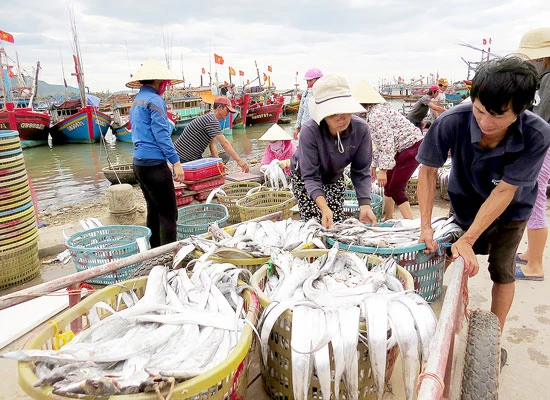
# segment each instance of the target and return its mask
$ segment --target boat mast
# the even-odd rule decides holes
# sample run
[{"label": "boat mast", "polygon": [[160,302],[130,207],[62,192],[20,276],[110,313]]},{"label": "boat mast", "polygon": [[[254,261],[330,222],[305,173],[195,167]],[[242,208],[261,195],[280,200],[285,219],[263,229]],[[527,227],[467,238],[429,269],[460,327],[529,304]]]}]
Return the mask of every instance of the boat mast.
[{"label": "boat mast", "polygon": [[40,61],[37,61],[37,63],[34,80],[33,79],[33,84],[31,90],[31,96],[29,100],[29,108],[33,109],[33,105],[34,97],[36,96],[38,88],[38,76],[40,68]]},{"label": "boat mast", "polygon": [[262,86],[261,81],[260,75],[256,59],[255,61],[255,65],[257,73],[258,83],[260,87]]},{"label": "boat mast", "polygon": [[[3,54],[5,57],[5,51],[3,47],[0,47],[0,71],[1,77],[0,77],[2,92],[2,107],[4,108],[6,107],[6,103],[8,100],[7,91],[4,72],[4,67]],[[5,78],[8,79],[10,78]]]},{"label": "boat mast", "polygon": [[81,106],[84,107],[87,105],[85,87],[84,76],[84,72],[82,66],[81,59],[81,55],[78,38],[75,19],[73,11],[69,10],[70,13],[71,27],[73,38],[73,49],[76,54],[73,57],[75,65],[75,75],[77,79],[79,86],[80,95],[81,99]]}]

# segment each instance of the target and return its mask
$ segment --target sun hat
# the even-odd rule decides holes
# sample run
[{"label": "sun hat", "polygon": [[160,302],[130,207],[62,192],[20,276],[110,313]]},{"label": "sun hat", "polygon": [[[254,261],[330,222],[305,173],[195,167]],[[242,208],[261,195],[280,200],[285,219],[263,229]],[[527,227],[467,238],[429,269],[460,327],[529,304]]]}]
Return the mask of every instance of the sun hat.
[{"label": "sun hat", "polygon": [[304,76],[304,80],[309,80],[323,77],[323,74],[321,70],[319,69],[314,67],[307,70]]},{"label": "sun hat", "polygon": [[439,91],[439,87],[436,85],[431,85],[428,90],[430,92],[437,92]]},{"label": "sun hat", "polygon": [[228,110],[232,113],[236,113],[236,110],[233,108],[231,103],[229,99],[225,97],[219,97],[214,100],[215,105],[216,104],[223,104],[227,106]]},{"label": "sun hat", "polygon": [[288,140],[292,140],[292,138],[289,133],[288,133],[281,127],[277,124],[273,124],[258,140],[269,141]]},{"label": "sun hat", "polygon": [[441,77],[438,81],[438,84],[440,84],[444,86],[449,86],[449,84],[447,80],[448,79],[442,78]]},{"label": "sun hat", "polygon": [[527,32],[522,36],[519,47],[513,54],[515,55],[533,60],[545,57],[550,57],[550,27],[543,27],[534,29]]},{"label": "sun hat", "polygon": [[371,86],[365,81],[361,81],[360,83],[353,88],[351,92],[353,97],[361,104],[371,104],[386,103],[386,100]]},{"label": "sun hat", "polygon": [[324,118],[332,115],[339,114],[357,113],[364,112],[364,108],[356,99],[352,97],[350,88],[348,82],[343,76],[335,74],[328,74],[319,79],[313,87],[313,98],[309,102],[309,109],[311,117],[319,125]]},{"label": "sun hat", "polygon": [[126,87],[138,89],[143,85],[138,81],[145,80],[170,80],[173,85],[184,82],[180,79],[179,79],[177,75],[162,64],[158,60],[150,59],[143,63],[140,67],[136,73],[132,76],[132,80],[126,83]]}]

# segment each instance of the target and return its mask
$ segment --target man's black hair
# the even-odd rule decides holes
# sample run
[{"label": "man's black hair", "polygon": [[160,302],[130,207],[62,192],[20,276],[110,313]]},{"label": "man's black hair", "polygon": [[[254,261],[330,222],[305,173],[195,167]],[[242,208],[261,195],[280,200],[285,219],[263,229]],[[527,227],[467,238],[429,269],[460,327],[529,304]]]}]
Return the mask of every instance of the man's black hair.
[{"label": "man's black hair", "polygon": [[535,67],[531,64],[517,57],[506,57],[488,61],[479,66],[473,79],[470,94],[473,103],[477,98],[488,112],[494,115],[502,115],[511,107],[514,114],[518,115],[527,109],[530,108],[534,100],[535,93],[539,84],[539,78]]}]

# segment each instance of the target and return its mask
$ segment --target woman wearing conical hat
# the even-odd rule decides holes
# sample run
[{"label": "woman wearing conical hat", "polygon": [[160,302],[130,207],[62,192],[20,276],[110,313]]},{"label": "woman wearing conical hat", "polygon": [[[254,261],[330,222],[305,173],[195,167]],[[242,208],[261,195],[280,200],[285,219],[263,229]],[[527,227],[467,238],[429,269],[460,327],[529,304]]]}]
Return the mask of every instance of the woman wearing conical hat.
[{"label": "woman wearing conical hat", "polygon": [[408,181],[419,164],[415,158],[423,138],[421,131],[417,128],[403,115],[390,107],[382,96],[366,82],[362,80],[352,91],[353,96],[366,109],[366,120],[371,130],[373,145],[372,175],[376,174],[379,186],[384,187],[385,203],[385,219],[393,219],[394,206],[396,203],[404,219],[413,219],[411,207],[405,190]]},{"label": "woman wearing conical hat", "polygon": [[296,150],[296,146],[292,142],[292,137],[282,128],[278,124],[274,124],[257,140],[269,141],[261,161],[260,172],[264,172],[269,164],[276,159],[280,161],[280,165],[284,166],[284,170],[287,175],[290,173],[290,159]]},{"label": "woman wearing conical hat", "polygon": [[132,141],[134,145],[133,169],[144,195],[147,206],[147,225],[152,231],[150,242],[152,248],[173,242],[177,240],[177,206],[175,194],[174,180],[181,183],[184,179],[184,173],[177,153],[171,139],[171,128],[168,121],[166,106],[162,96],[168,84],[175,84],[183,82],[174,73],[165,67],[160,62],[151,59],[144,63],[126,86],[130,88],[140,88],[139,92],[134,99],[130,114],[132,125]]}]

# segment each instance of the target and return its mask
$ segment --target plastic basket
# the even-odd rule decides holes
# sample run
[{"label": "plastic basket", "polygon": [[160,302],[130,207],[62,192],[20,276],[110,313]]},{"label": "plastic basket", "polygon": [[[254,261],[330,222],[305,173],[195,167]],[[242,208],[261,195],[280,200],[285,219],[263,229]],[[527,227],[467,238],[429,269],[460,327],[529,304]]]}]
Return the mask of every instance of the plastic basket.
[{"label": "plastic basket", "polygon": [[[271,399],[284,400],[293,399],[292,366],[291,347],[290,349],[292,326],[292,311],[288,310],[282,314],[274,325],[268,342],[269,350],[266,367],[261,361],[261,371],[264,381],[264,386]],[[367,400],[376,399],[376,392],[374,380],[372,376],[367,346],[359,340],[357,348],[358,355],[359,398]],[[259,269],[252,277],[251,284],[258,294],[260,304],[264,309],[271,301],[263,291],[268,271],[267,265]],[[388,351],[386,367],[386,384],[391,378],[398,354],[398,347],[394,346]],[[321,394],[319,381],[315,373],[311,378],[311,382],[308,392],[308,400],[319,399]],[[327,250],[300,250],[292,253],[295,257],[315,259],[329,251]],[[404,282],[407,289],[412,287],[412,277],[403,269],[398,267],[398,277]],[[337,399],[348,399],[345,390],[345,383],[340,384],[341,391]],[[381,263],[377,256],[368,259],[368,264],[372,265]],[[366,327],[362,321],[359,328],[364,331]],[[334,365],[331,361],[331,376],[334,372]],[[329,347],[330,355],[332,361],[332,348]]]},{"label": "plastic basket", "polygon": [[[352,251],[359,253],[370,254],[385,258],[388,257],[393,257],[397,263],[412,275],[414,283],[414,288],[427,302],[433,302],[441,297],[443,289],[443,281],[446,255],[441,246],[436,253],[424,254],[426,247],[424,243],[400,248],[368,247],[358,245],[339,243],[340,249]],[[333,238],[326,237],[327,245],[332,246],[335,241]],[[450,241],[452,237],[448,237],[438,240],[439,244]],[[391,223],[384,223],[376,225],[379,227],[390,227]]]},{"label": "plastic basket", "polygon": [[191,169],[189,170],[184,168],[185,181],[197,181],[215,176],[221,176],[224,174],[225,170],[224,164],[220,162],[220,163],[203,167],[196,169]]},{"label": "plastic basket", "polygon": [[177,235],[178,241],[194,235],[199,235],[207,232],[208,228],[212,223],[217,222],[219,227],[224,227],[229,216],[227,209],[225,206],[218,204],[199,204],[182,207],[178,210],[177,231]]},{"label": "plastic basket", "polygon": [[[248,323],[244,325],[238,344],[221,363],[206,372],[184,382],[175,385],[171,398],[175,400],[192,400],[199,399],[220,400],[241,399],[245,398],[248,386],[248,372],[249,356],[253,335],[252,329]],[[81,326],[86,329],[89,323],[88,315],[95,304],[100,301],[106,302],[117,310],[118,304],[117,299],[122,292],[134,292],[138,298],[142,297],[145,290],[147,278],[143,277],[106,287],[94,293],[76,305],[52,319],[62,333],[71,330],[71,326]],[[38,379],[33,370],[32,363],[24,362],[18,362],[19,384],[27,394],[33,398],[43,400],[54,399],[75,399],[52,394],[52,387],[34,387],[33,385]],[[55,332],[54,324],[48,323],[43,325],[42,329],[25,344],[25,349],[52,349],[56,340],[54,336]],[[244,295],[247,308],[247,319],[251,325],[255,325],[257,319],[258,301],[256,297],[251,291],[245,290]],[[154,392],[129,395],[119,395],[111,397],[123,400],[156,400],[160,397]],[[97,308],[101,318],[105,317],[108,313]],[[162,391],[161,398],[168,398],[168,389]],[[90,399],[94,396],[84,396]]]},{"label": "plastic basket", "polygon": [[221,186],[221,188],[226,195],[222,195],[219,191],[216,195],[218,202],[226,206],[228,210],[229,216],[228,223],[231,224],[241,222],[240,213],[236,204],[238,200],[246,196],[251,189],[260,187],[261,185],[256,182],[233,182],[231,183],[227,183]]},{"label": "plastic basket", "polygon": [[405,191],[411,205],[417,205],[418,203],[417,190],[418,178],[416,177],[411,177],[407,183]]},{"label": "plastic basket", "polygon": [[287,219],[292,217],[292,213],[291,209],[296,203],[293,193],[287,190],[282,190],[278,191],[262,191],[243,197],[236,202],[241,221],[245,221],[272,213],[282,211],[282,219]]},{"label": "plastic basket", "polygon": [[188,190],[194,191],[198,191],[207,189],[211,189],[222,185],[225,183],[225,179],[222,175],[222,177],[218,177],[206,179],[207,180],[199,181],[194,183],[186,184]]},{"label": "plastic basket", "polygon": [[0,289],[4,289],[10,287],[22,284],[34,278],[39,273],[40,267],[40,263],[38,255],[38,241],[36,238],[24,244],[18,244],[18,247],[5,251],[0,250]]},{"label": "plastic basket", "polygon": [[190,194],[186,195],[182,195],[178,197],[176,197],[176,201],[177,207],[180,207],[191,203],[194,199],[194,194]]},{"label": "plastic basket", "polygon": [[[128,256],[137,254],[139,250],[136,239],[141,238],[145,238],[148,246],[151,233],[150,229],[144,226],[124,225],[111,225],[89,229],[73,235],[66,240],[65,245],[69,251],[76,268],[79,272],[99,266]],[[119,269],[112,273],[106,274],[89,280],[86,282],[106,285],[126,280],[134,269],[138,268],[142,263],[137,263],[130,266]]]},{"label": "plastic basket", "polygon": [[[355,190],[346,190],[345,194],[344,207],[344,214],[349,217],[359,218],[359,207]],[[381,221],[382,217],[383,209],[383,197],[373,193],[371,193],[371,207],[377,219],[377,221]]]}]

